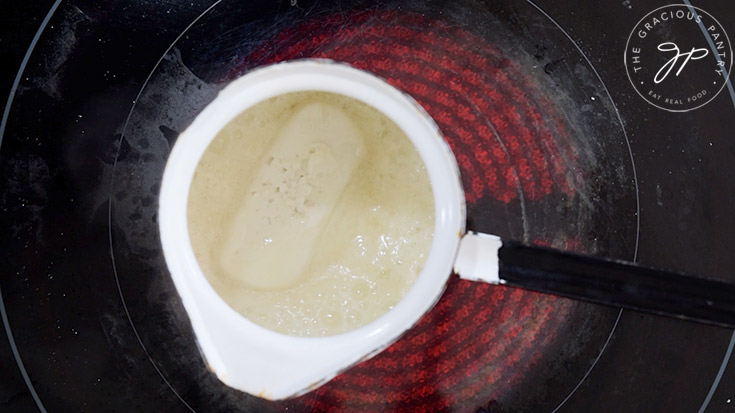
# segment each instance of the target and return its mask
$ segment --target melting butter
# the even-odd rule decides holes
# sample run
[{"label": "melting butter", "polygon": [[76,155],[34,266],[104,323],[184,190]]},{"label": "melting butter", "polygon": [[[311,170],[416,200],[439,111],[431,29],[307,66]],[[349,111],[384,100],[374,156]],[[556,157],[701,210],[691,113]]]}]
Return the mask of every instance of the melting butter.
[{"label": "melting butter", "polygon": [[422,269],[432,243],[434,219],[431,186],[423,163],[407,136],[388,118],[370,106],[344,96],[321,92],[301,92],[283,95],[258,104],[244,112],[226,126],[209,146],[196,170],[190,191],[188,210],[189,233],[198,262],[209,282],[231,307],[254,322],[278,332],[300,336],[332,335],[355,329],[372,321],[393,307],[408,291]]},{"label": "melting butter", "polygon": [[299,109],[282,128],[271,148],[265,153],[245,198],[243,206],[237,210],[233,224],[229,229],[220,254],[221,267],[227,276],[237,279],[247,286],[258,289],[280,289],[292,286],[302,278],[327,219],[356,167],[364,140],[356,126],[343,110],[330,104],[312,102]]}]

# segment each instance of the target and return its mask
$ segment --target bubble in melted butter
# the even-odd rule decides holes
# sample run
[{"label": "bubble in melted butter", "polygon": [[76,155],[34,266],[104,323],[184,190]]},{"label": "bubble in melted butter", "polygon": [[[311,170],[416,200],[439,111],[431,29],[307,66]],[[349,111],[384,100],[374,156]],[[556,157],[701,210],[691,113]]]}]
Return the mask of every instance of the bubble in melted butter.
[{"label": "bubble in melted butter", "polygon": [[321,336],[342,333],[369,323],[393,307],[406,293],[416,279],[428,254],[433,234],[434,217],[431,187],[424,165],[409,139],[393,122],[372,107],[344,96],[321,92],[298,92],[272,98],[247,110],[226,126],[209,146],[196,170],[189,197],[188,212],[189,232],[198,262],[209,282],[231,307],[257,324],[282,333],[300,336]]}]

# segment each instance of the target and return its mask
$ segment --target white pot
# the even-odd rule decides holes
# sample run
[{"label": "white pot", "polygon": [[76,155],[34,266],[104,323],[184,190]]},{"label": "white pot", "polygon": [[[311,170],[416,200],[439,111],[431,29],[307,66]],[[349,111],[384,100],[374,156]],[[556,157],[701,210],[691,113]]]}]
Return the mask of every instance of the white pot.
[{"label": "white pot", "polygon": [[[274,400],[299,395],[327,381],[346,368],[381,351],[417,322],[439,300],[451,271],[465,228],[465,203],[456,161],[434,122],[414,100],[374,75],[328,60],[300,60],[273,65],[252,71],[228,85],[199,115],[179,137],[170,154],[161,185],[159,221],[164,255],[172,277],[188,314],[202,352],[211,370],[227,385],[254,395]],[[432,187],[435,207],[434,238],[424,268],[407,294],[395,307],[371,323],[346,333],[318,338],[296,337],[273,332],[250,321],[235,311],[217,294],[204,275],[195,258],[188,233],[187,210],[189,191],[196,166],[210,143],[225,125],[248,108],[271,97],[296,91],[321,91],[337,93],[362,101],[383,112],[403,130],[416,147],[426,166]]]}]

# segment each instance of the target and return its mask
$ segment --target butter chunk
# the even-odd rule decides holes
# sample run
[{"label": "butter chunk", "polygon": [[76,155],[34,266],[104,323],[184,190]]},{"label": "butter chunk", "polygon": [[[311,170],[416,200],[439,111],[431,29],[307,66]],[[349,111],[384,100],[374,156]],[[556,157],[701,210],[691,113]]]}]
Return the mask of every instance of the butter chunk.
[{"label": "butter chunk", "polygon": [[234,281],[250,288],[265,290],[285,289],[298,283],[302,278],[318,239],[336,204],[358,165],[364,144],[361,132],[347,114],[337,106],[318,102],[308,104],[297,110],[282,127],[272,145],[260,159],[260,164],[246,193],[240,208],[236,211],[232,226],[228,229],[219,258],[221,269]]}]

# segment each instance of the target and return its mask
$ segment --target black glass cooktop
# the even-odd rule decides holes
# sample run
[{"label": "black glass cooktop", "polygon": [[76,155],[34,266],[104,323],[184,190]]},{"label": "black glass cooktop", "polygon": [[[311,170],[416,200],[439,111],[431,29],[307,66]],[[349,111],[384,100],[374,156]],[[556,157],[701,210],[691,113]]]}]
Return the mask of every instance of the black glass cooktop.
[{"label": "black glass cooktop", "polygon": [[387,351],[344,372],[324,387],[291,401],[269,402],[225,387],[206,368],[163,260],[157,226],[157,199],[162,168],[178,135],[227,82],[259,65],[303,57],[330,57],[376,73],[413,96],[434,117],[457,156],[468,201],[468,227],[525,241],[735,281],[735,134],[735,93],[726,76],[733,65],[729,35],[735,33],[735,6],[726,0],[690,4],[632,0],[583,4],[560,1],[344,1],[340,0],[236,1],[11,1],[4,2],[0,26],[0,97],[5,101],[0,134],[0,309],[4,328],[0,337],[0,411],[183,411],[206,412],[253,411],[619,411],[735,412],[735,366],[731,358],[735,334],[730,330],[452,279],[437,307]]}]

